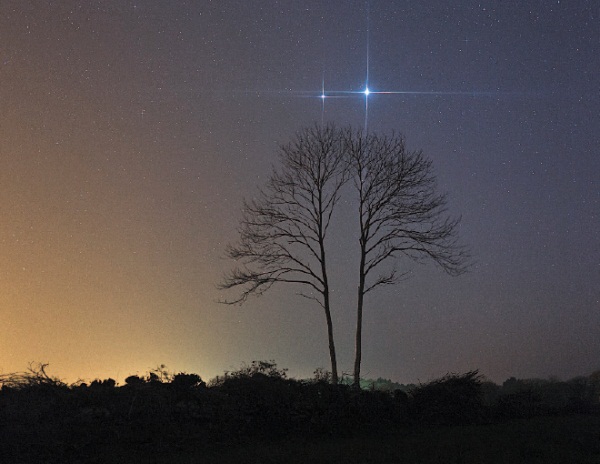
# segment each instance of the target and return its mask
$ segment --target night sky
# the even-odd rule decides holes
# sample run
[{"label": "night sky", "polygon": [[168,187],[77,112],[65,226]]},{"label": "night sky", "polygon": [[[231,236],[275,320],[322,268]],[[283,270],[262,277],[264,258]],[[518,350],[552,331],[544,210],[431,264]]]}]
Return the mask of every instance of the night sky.
[{"label": "night sky", "polygon": [[[164,362],[171,371],[197,372],[207,380],[246,361],[273,359],[297,378],[311,376],[316,367],[329,367],[325,318],[319,305],[295,295],[299,288],[280,286],[240,307],[221,306],[216,285],[233,264],[225,258],[225,245],[236,240],[243,198],[251,198],[277,161],[278,144],[289,142],[302,127],[323,122],[363,129],[368,97],[368,130],[404,134],[409,149],[422,149],[433,161],[441,190],[449,193],[449,213],[463,216],[459,234],[474,256],[470,274],[450,278],[434,266],[400,262],[399,269],[411,271],[411,279],[368,296],[364,313],[362,374],[410,383],[477,368],[490,379],[586,375],[600,368],[600,8],[597,0],[463,1],[232,1],[88,0],[47,1],[1,0],[0,11],[0,373],[25,370],[29,361],[50,362],[49,372],[69,381],[142,374]],[[358,227],[351,200],[339,207],[331,250],[334,325],[340,369],[350,373],[353,364]],[[395,92],[364,95],[368,71],[369,90]]]}]

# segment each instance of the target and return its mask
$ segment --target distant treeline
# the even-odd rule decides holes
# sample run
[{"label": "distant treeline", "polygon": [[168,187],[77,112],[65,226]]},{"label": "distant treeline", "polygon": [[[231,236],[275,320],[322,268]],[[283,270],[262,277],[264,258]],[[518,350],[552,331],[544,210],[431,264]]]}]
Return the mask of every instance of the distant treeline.
[{"label": "distant treeline", "polygon": [[288,436],[326,436],[380,433],[401,427],[481,424],[543,415],[600,414],[600,372],[566,381],[509,379],[500,386],[486,381],[476,371],[454,374],[420,385],[401,386],[382,379],[365,382],[366,389],[357,390],[348,385],[331,385],[326,371],[317,371],[313,380],[288,379],[286,369],[279,369],[274,362],[261,361],[250,364],[205,383],[198,374],[170,373],[162,366],[143,376],[129,376],[121,387],[112,379],[67,384],[47,374],[45,365],[31,366],[27,372],[1,375],[0,383],[0,462],[16,462],[46,453],[44,462],[57,462],[73,453],[90,452],[101,443],[151,443],[180,444],[192,440],[236,441],[254,438],[280,438]]}]

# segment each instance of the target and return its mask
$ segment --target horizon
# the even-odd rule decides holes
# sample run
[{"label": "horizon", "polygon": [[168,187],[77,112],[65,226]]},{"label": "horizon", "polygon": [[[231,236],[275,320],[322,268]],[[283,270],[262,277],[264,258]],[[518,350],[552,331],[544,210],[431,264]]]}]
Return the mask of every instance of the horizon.
[{"label": "horizon", "polygon": [[[184,374],[198,374],[202,380],[208,384],[212,381],[230,374],[250,365],[253,362],[243,362],[233,369],[225,369],[221,373],[205,377],[201,372],[171,369],[169,365],[163,363],[147,369],[117,376],[99,376],[92,378],[84,378],[80,377],[70,378],[62,377],[59,373],[54,371],[49,363],[32,362],[30,366],[34,368],[44,364],[46,374],[70,386],[80,383],[89,384],[94,381],[114,380],[117,386],[124,386],[126,377],[135,376],[146,378],[150,373],[160,369],[169,375]],[[483,372],[475,368],[471,371],[477,371],[483,382],[491,382],[499,386],[511,379],[526,381],[536,380],[565,382],[582,377],[586,378],[600,371],[600,367],[587,373],[580,374],[565,378],[550,374],[544,377],[527,377],[509,376],[501,380],[490,378]],[[373,382],[381,380],[405,386],[416,385],[422,385],[449,375],[462,375],[470,371],[460,372],[452,372],[448,371],[426,379],[417,379],[413,381],[402,381],[384,376],[377,376],[361,375],[361,382]],[[267,362],[275,361],[276,368],[285,370],[287,379],[298,380],[310,380],[315,378],[315,372],[318,368],[309,375],[296,375],[286,367],[278,364],[275,359]],[[340,383],[352,384],[351,372],[345,372],[340,377]],[[0,377],[15,374],[30,372],[29,365],[24,369],[11,372],[0,372]],[[325,369],[323,372],[330,372]]]}]

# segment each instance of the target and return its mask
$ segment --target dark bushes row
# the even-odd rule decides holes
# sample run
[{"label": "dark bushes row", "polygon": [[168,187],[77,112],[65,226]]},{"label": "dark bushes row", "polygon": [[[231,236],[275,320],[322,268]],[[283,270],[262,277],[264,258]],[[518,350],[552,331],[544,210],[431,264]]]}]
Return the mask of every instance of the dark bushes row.
[{"label": "dark bushes row", "polygon": [[545,414],[585,413],[594,412],[598,401],[597,385],[588,379],[568,382],[528,382],[511,379],[500,387],[483,380],[476,371],[450,375],[415,387],[409,391],[355,390],[346,385],[330,385],[322,375],[311,381],[301,381],[287,378],[286,371],[277,368],[274,362],[255,362],[206,384],[197,374],[169,374],[162,366],[144,377],[130,376],[124,386],[117,386],[113,379],[68,385],[47,375],[44,366],[31,369],[29,373],[0,377],[0,440],[4,449],[12,443],[63,443],[76,448],[103,442],[138,443],[160,441],[175,443],[187,440],[236,440],[254,437],[272,438],[292,435],[342,435],[358,433],[381,433],[399,426],[464,425]]}]

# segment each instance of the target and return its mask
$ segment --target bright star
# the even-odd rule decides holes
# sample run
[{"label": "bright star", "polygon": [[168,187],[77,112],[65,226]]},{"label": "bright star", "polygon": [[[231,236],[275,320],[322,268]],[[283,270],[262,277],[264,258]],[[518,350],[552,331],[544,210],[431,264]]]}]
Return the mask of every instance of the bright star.
[{"label": "bright star", "polygon": [[365,96],[368,96],[370,93],[370,89],[369,91],[368,86],[364,91]]}]

